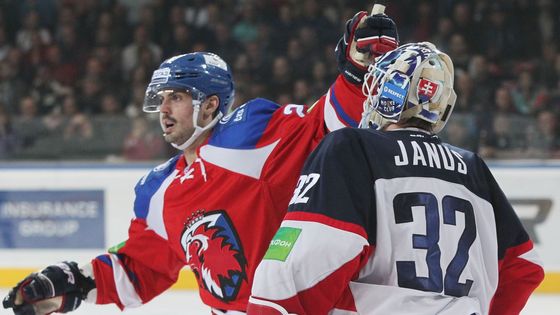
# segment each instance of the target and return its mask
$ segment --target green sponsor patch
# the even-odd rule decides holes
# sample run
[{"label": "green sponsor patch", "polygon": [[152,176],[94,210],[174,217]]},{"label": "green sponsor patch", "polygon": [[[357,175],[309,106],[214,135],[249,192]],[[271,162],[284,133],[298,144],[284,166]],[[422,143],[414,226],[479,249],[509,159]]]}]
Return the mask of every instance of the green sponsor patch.
[{"label": "green sponsor patch", "polygon": [[126,241],[124,241],[108,249],[109,254],[110,253],[117,254],[120,249],[125,246]]},{"label": "green sponsor patch", "polygon": [[297,228],[287,227],[280,227],[275,236],[274,236],[264,257],[264,259],[274,260],[285,261],[292,249],[295,243],[301,232],[301,229]]}]

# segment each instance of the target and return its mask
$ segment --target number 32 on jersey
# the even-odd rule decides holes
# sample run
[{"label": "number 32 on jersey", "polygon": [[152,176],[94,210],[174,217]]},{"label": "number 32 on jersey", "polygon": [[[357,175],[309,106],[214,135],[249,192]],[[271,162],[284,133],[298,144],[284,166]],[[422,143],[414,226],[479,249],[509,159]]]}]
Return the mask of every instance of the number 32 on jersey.
[{"label": "number 32 on jersey", "polygon": [[316,185],[320,178],[320,174],[316,173],[312,173],[300,176],[292,198],[289,203],[289,205],[301,203],[307,203],[309,199],[306,195],[312,187]]},{"label": "number 32 on jersey", "polygon": [[[416,270],[416,261],[396,261],[399,286],[415,289],[440,293],[442,291],[447,295],[459,297],[468,295],[474,281],[467,279],[464,284],[458,280],[469,259],[469,250],[476,238],[476,226],[473,208],[472,204],[467,200],[446,194],[441,201],[441,209],[439,208],[437,197],[431,193],[424,192],[400,193],[393,200],[393,207],[396,225],[413,223],[412,207],[424,207],[426,231],[426,235],[412,234],[412,240],[413,250],[426,250],[426,263],[428,271],[428,277],[418,277]],[[456,218],[457,212],[462,212],[465,219],[464,229],[461,233],[455,253],[443,273],[441,263],[440,234],[440,215],[443,215],[443,225],[456,226]]]}]

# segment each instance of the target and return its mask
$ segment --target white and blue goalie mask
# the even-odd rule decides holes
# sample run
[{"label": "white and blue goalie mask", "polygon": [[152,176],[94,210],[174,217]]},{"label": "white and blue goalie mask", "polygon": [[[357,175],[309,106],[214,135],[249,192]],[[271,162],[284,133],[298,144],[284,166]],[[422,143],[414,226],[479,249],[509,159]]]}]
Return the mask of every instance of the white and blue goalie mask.
[{"label": "white and blue goalie mask", "polygon": [[456,99],[456,95],[453,89],[454,71],[453,65],[449,56],[439,50],[432,44],[428,42],[405,44],[404,45],[379,57],[375,63],[370,65],[364,79],[362,90],[366,97],[360,127],[381,129],[390,123],[396,123],[415,117],[426,121],[432,124],[432,132],[437,133],[444,127],[453,109]]}]

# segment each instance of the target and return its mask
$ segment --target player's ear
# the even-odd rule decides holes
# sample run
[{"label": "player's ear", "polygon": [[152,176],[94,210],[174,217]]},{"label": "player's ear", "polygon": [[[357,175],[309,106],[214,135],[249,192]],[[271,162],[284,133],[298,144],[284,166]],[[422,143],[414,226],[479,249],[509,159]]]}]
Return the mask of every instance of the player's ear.
[{"label": "player's ear", "polygon": [[214,95],[208,97],[201,107],[201,115],[203,120],[211,120],[217,115],[218,111],[219,104],[219,100],[218,96]]}]

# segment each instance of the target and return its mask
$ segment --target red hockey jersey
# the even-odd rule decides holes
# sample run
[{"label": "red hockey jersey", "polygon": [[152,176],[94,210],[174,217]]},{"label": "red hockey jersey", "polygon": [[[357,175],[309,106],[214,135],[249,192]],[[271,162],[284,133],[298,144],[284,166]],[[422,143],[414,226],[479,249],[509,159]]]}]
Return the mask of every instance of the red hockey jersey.
[{"label": "red hockey jersey", "polygon": [[256,272],[248,315],[393,314],[445,314],[454,315],[519,314],[530,295],[542,280],[544,273],[529,237],[507,199],[484,162],[476,154],[441,142],[439,138],[413,128],[387,132],[363,129],[346,128],[329,134],[312,154],[305,164],[287,214]]},{"label": "red hockey jersey", "polygon": [[135,188],[134,217],[129,228],[129,239],[117,250],[99,256],[92,261],[97,289],[97,304],[115,303],[121,308],[138,306],[149,301],[176,282],[180,269],[188,264],[197,278],[201,299],[218,313],[230,310],[245,311],[250,294],[255,269],[264,254],[286,211],[302,166],[306,158],[328,131],[347,126],[356,126],[360,118],[364,98],[359,88],[348,83],[340,75],[326,94],[308,110],[305,106],[292,104],[281,106],[263,99],[255,99],[241,106],[220,121],[214,129],[207,143],[199,148],[199,158],[188,168],[182,154],[155,168],[140,180]]}]

